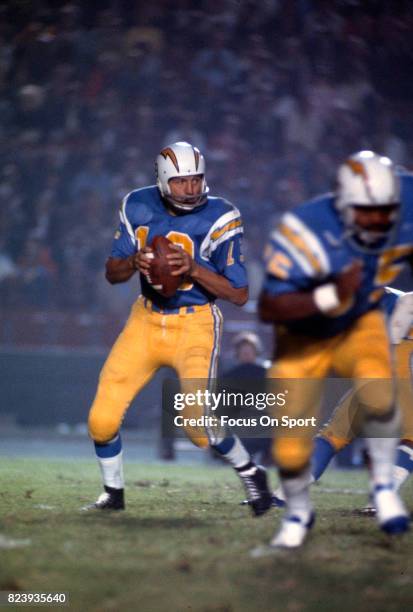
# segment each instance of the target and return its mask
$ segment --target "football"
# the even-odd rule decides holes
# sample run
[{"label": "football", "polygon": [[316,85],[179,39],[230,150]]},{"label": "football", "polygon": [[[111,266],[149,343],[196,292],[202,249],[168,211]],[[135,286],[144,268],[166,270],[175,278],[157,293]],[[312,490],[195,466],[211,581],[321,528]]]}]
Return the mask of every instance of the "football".
[{"label": "football", "polygon": [[183,275],[175,276],[171,275],[173,268],[169,263],[166,257],[171,251],[170,247],[173,243],[166,237],[160,235],[154,237],[150,246],[153,250],[149,275],[147,275],[147,280],[152,287],[164,297],[171,297],[174,295],[184,279]]}]

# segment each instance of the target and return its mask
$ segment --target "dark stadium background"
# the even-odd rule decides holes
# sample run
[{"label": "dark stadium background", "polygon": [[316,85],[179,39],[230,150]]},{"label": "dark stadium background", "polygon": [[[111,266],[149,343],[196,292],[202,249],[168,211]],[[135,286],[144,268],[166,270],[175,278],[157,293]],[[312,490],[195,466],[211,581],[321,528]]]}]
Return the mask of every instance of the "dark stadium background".
[{"label": "dark stadium background", "polygon": [[[138,289],[135,279],[125,285],[111,286],[104,280],[103,269],[117,222],[117,206],[128,191],[154,182],[154,158],[164,144],[185,139],[200,147],[207,159],[207,177],[212,193],[225,196],[241,209],[246,225],[245,252],[251,285],[251,301],[242,309],[222,305],[226,320],[222,368],[231,366],[231,338],[242,329],[258,331],[270,356],[271,330],[257,324],[254,311],[263,273],[261,259],[266,238],[282,213],[301,201],[333,186],[336,164],[355,150],[369,147],[389,156],[397,163],[410,168],[413,150],[412,98],[413,6],[409,1],[330,0],[326,1],[160,0],[149,2],[126,0],[75,2],[14,0],[0,6],[0,350],[1,393],[0,426],[7,434],[0,444],[5,452],[23,452],[32,445],[39,453],[50,427],[56,432],[56,449],[67,433],[86,442],[85,423],[102,361],[123,323]],[[126,428],[157,431],[160,409],[159,376],[135,403],[126,420]],[[409,277],[397,286],[409,289]]]}]

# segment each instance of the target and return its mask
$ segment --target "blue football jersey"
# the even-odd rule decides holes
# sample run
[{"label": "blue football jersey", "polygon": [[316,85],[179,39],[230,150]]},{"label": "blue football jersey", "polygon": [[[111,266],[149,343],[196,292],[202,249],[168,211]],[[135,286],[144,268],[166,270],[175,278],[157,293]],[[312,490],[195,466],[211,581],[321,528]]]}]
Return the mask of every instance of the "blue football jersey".
[{"label": "blue football jersey", "polygon": [[[115,235],[112,247],[111,258],[128,258],[146,245],[150,245],[156,234],[165,236],[188,252],[197,263],[214,272],[226,277],[234,288],[246,287],[248,283],[241,248],[243,225],[239,210],[226,200],[216,197],[208,197],[206,203],[187,213],[174,215],[166,209],[156,185],[132,191],[124,198],[120,211],[120,225]],[[145,277],[141,275],[142,294],[164,310],[186,306],[202,304],[212,301],[216,298],[199,284],[190,282],[182,284],[174,296],[167,298],[163,297],[150,286]]]},{"label": "blue football jersey", "polygon": [[413,253],[413,175],[405,173],[401,175],[401,203],[399,219],[383,247],[374,251],[365,249],[350,236],[334,206],[334,194],[327,194],[303,204],[282,217],[279,225],[271,236],[264,255],[266,263],[266,276],[263,289],[271,295],[276,295],[303,290],[311,291],[316,287],[331,281],[356,259],[363,261],[363,281],[361,287],[348,303],[340,305],[338,309],[327,314],[322,313],[286,324],[292,333],[298,333],[316,337],[331,337],[345,330],[360,316],[372,309],[380,307],[384,294],[384,286],[392,283]]}]

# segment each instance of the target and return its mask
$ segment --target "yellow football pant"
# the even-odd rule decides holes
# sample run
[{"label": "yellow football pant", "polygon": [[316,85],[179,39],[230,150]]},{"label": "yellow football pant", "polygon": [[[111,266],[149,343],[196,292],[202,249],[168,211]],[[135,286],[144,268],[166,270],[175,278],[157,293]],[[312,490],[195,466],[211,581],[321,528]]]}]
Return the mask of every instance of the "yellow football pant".
[{"label": "yellow football pant", "polygon": [[[217,306],[213,304],[180,308],[178,314],[164,314],[154,311],[150,302],[141,296],[133,306],[128,321],[115,343],[101,371],[97,392],[89,416],[89,432],[93,440],[99,443],[104,443],[110,440],[117,434],[127,409],[134,398],[160,367],[167,366],[174,368],[181,380],[181,393],[195,392],[203,384],[206,389],[209,379],[215,377],[222,329],[222,316]],[[186,433],[197,446],[204,447],[208,446],[208,437],[204,428],[196,427],[186,427]],[[184,418],[197,418],[203,415],[203,406],[187,406],[177,414],[182,414]]]},{"label": "yellow football pant", "polygon": [[[283,385],[288,388],[288,397],[284,413],[290,417],[299,418],[318,417],[324,378],[332,370],[342,377],[353,379],[358,393],[358,400],[363,406],[364,413],[379,416],[391,410],[393,403],[392,362],[384,315],[379,310],[373,310],[359,318],[348,330],[331,338],[319,339],[291,334],[283,328],[278,332],[275,363],[269,372],[270,379],[291,379],[284,382],[277,380],[276,389]],[[273,444],[273,458],[280,468],[286,471],[297,471],[302,469],[308,464],[312,451],[313,428],[309,427],[300,429],[296,437],[277,432]],[[370,384],[365,379],[379,379]]]},{"label": "yellow football pant", "polygon": [[[394,346],[394,353],[397,403],[401,414],[401,439],[413,444],[413,396],[411,363],[413,351],[413,341],[405,340]],[[359,405],[354,394],[350,393],[338,404],[329,420],[319,433],[330,441],[338,452],[353,440],[357,433],[357,425]]]}]

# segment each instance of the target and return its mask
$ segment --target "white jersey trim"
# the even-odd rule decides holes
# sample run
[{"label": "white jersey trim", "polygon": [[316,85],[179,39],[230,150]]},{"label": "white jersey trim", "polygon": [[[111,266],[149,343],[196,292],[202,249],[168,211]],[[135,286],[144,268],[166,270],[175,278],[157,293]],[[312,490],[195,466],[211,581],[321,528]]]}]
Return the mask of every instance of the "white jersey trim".
[{"label": "white jersey trim", "polygon": [[218,230],[225,227],[229,222],[242,218],[240,212],[234,205],[232,210],[224,214],[216,220],[209,230],[201,244],[200,249],[200,255],[203,260],[208,260],[210,255],[217,247],[220,244],[236,233],[243,233],[242,225],[235,229],[226,232],[216,240],[212,240],[212,234]]},{"label": "white jersey trim", "polygon": [[316,234],[303,222],[293,213],[286,213],[281,221],[302,237],[310,249],[321,265],[322,270],[325,275],[329,274],[331,270],[330,262],[326,251]]},{"label": "white jersey trim", "polygon": [[[218,239],[212,243],[210,247],[209,254],[210,255],[214,252],[219,245],[228,240],[234,236],[238,234],[243,234],[243,228],[241,225],[240,227],[230,230],[226,232]],[[203,259],[207,259],[204,256]]]},{"label": "white jersey trim", "polygon": [[130,192],[123,198],[121,207],[119,213],[121,222],[124,224],[127,230],[129,235],[131,238],[134,245],[136,245],[136,238],[131,224],[127,217],[126,211],[126,207],[127,203],[129,197],[132,192]]}]

